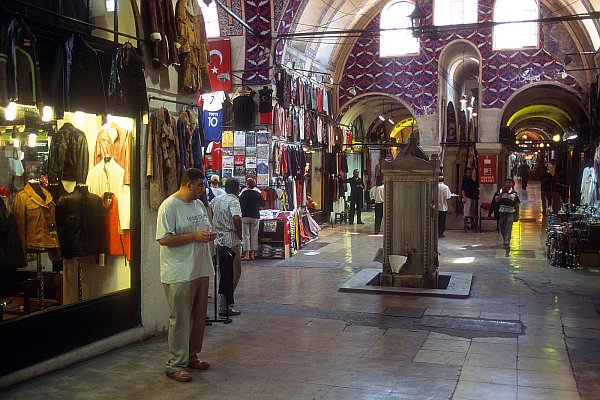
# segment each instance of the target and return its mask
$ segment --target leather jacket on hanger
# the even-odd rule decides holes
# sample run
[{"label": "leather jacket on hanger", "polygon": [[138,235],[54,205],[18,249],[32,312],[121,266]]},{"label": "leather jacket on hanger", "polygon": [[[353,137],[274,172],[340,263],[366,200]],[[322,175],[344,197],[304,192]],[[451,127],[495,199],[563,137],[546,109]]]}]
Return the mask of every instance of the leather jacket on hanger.
[{"label": "leather jacket on hanger", "polygon": [[[0,105],[5,106],[11,101],[17,101],[22,104],[36,104],[40,109],[44,100],[43,97],[39,63],[36,44],[36,38],[20,16],[13,19],[7,28],[2,34],[0,45]],[[20,75],[28,79],[23,82],[17,82],[17,66],[23,63],[17,63],[17,58],[23,56],[17,52],[17,48],[27,55],[25,63],[28,65],[31,71],[21,71]],[[18,90],[21,85],[30,85],[31,93],[18,93]],[[33,77],[33,81],[29,82],[29,77]]]},{"label": "leather jacket on hanger", "polygon": [[107,107],[103,73],[97,52],[78,34],[74,34],[65,42],[60,44],[57,48],[51,79],[51,86],[52,104],[55,108],[54,114],[59,118],[67,111],[84,111],[89,113],[102,114],[107,114]]},{"label": "leather jacket on hanger", "polygon": [[148,103],[146,86],[143,63],[136,49],[128,42],[118,48],[112,60],[108,91],[109,110],[120,115],[128,115],[135,116],[139,115],[140,110],[148,111]]},{"label": "leather jacket on hanger", "polygon": [[87,186],[76,186],[73,192],[63,196],[58,202],[56,206],[56,222],[59,240],[63,257],[67,259],[92,255],[96,255],[104,252],[105,234],[105,224],[103,218],[104,209],[102,203],[102,199],[97,195],[89,192]]},{"label": "leather jacket on hanger", "polygon": [[2,197],[0,197],[0,261],[1,259],[0,268],[7,269],[20,268],[26,265],[25,257],[23,252],[14,250],[22,247],[14,216],[7,207]]},{"label": "leather jacket on hanger", "polygon": [[52,137],[49,153],[48,162],[48,177],[50,182],[60,179],[66,181],[75,181],[78,183],[85,183],[87,177],[89,161],[89,154],[87,140],[84,132],[76,128],[70,123],[65,123]]}]

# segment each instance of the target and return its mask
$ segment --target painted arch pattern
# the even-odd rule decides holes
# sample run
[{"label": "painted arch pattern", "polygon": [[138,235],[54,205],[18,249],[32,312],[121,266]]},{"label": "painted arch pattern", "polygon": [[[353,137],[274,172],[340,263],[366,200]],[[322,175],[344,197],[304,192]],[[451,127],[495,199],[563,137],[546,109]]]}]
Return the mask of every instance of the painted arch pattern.
[{"label": "painted arch pattern", "polygon": [[244,84],[257,85],[269,83],[269,56],[260,56],[263,47],[270,49],[271,45],[271,0],[247,0],[244,2],[245,8],[245,20],[248,24],[258,35],[253,35],[249,33],[246,36],[246,46],[245,69],[243,76],[243,80]]},{"label": "painted arch pattern", "polygon": [[[439,57],[445,45],[457,39],[464,39],[473,43],[479,50],[484,60],[482,70],[482,108],[502,108],[507,99],[516,91],[529,83],[539,81],[557,81],[582,92],[574,77],[568,74],[563,78],[564,67],[548,51],[542,34],[540,40],[540,48],[506,51],[492,51],[492,28],[483,28],[472,32],[445,32],[440,40],[434,41],[424,38],[421,43],[420,54],[415,56],[388,58],[379,59],[379,42],[363,34],[357,41],[347,60],[340,86],[340,107],[353,97],[347,90],[355,86],[357,94],[373,92],[383,92],[401,97],[415,109],[417,114],[424,115],[431,114],[437,110],[438,84],[437,70]],[[482,0],[479,4],[479,21],[492,20],[493,0]],[[431,26],[432,20],[431,13],[432,1],[420,5],[428,16],[426,24]],[[366,30],[376,30],[379,26],[379,18],[375,17],[367,26]],[[553,44],[548,43],[550,48]]]}]

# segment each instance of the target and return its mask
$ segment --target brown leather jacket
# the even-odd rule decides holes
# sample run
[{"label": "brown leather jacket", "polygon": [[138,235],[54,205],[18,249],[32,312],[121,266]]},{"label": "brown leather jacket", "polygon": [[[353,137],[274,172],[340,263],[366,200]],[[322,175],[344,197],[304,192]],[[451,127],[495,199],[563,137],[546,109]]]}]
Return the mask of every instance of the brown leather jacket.
[{"label": "brown leather jacket", "polygon": [[172,0],[148,0],[147,3],[150,25],[150,33],[152,57],[153,63],[156,68],[162,65],[166,66],[179,64],[179,60],[177,52],[177,47],[179,47]]},{"label": "brown leather jacket", "polygon": [[59,245],[55,222],[55,206],[52,196],[47,190],[40,186],[38,188],[46,199],[43,199],[36,191],[29,182],[23,189],[18,192],[15,196],[13,207],[13,211],[24,253],[30,252],[55,250],[59,248]]},{"label": "brown leather jacket", "polygon": [[112,123],[108,129],[103,129],[98,132],[94,153],[94,166],[100,162],[106,157],[112,157],[125,171],[123,184],[130,184],[130,132]]},{"label": "brown leather jacket", "polygon": [[177,33],[181,47],[179,49],[179,54],[181,62],[181,71],[184,90],[191,93],[200,91],[201,93],[211,92],[210,77],[208,69],[208,65],[210,61],[208,43],[204,20],[202,12],[197,0],[178,0],[176,6]]},{"label": "brown leather jacket", "polygon": [[178,190],[181,177],[179,143],[175,118],[171,116],[166,108],[161,108],[150,115],[147,131],[147,177],[150,178],[150,205],[152,210],[157,210],[161,203],[169,196]]}]

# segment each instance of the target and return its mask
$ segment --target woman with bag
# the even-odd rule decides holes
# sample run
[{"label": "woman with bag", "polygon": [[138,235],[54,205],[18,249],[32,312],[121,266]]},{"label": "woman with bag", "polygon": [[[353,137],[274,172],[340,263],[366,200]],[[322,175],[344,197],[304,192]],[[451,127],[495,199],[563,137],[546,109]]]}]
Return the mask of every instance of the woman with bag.
[{"label": "woman with bag", "polygon": [[520,200],[517,193],[514,189],[514,179],[508,176],[505,180],[503,188],[500,191],[495,197],[494,202],[499,205],[498,215],[500,230],[503,237],[503,245],[506,250],[510,250],[510,246],[512,227],[513,222],[517,222],[519,219],[519,206]]}]

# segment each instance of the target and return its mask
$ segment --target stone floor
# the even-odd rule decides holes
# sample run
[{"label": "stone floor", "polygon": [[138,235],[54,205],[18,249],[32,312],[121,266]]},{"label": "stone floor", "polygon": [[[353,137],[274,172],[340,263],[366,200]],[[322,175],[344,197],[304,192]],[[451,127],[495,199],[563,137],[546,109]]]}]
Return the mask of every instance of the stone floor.
[{"label": "stone floor", "polygon": [[[0,391],[1,399],[224,399],[520,399],[596,399],[600,398],[600,277],[593,269],[577,271],[553,268],[547,265],[544,250],[545,235],[540,211],[539,188],[535,183],[520,191],[525,222],[513,225],[512,252],[506,253],[492,222],[483,233],[449,230],[440,242],[440,270],[473,272],[471,297],[464,299],[338,292],[338,287],[364,267],[378,267],[372,260],[383,239],[372,234],[372,213],[364,215],[365,225],[346,225],[324,228],[318,241],[291,259],[246,262],[235,300],[242,313],[231,325],[217,324],[207,328],[202,357],[212,363],[209,371],[193,372],[194,381],[181,384],[165,377],[166,337],[161,336],[114,351]],[[418,318],[392,316],[389,310],[416,309]]]}]

